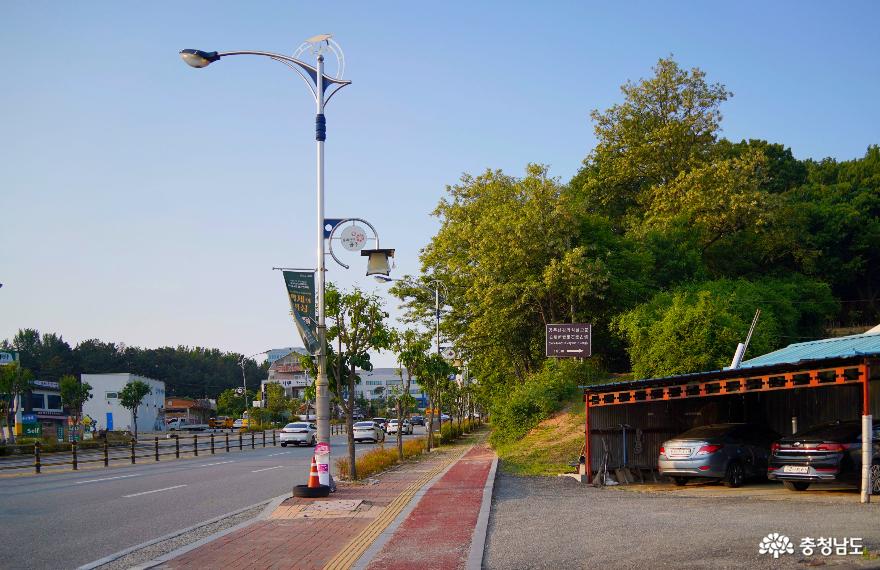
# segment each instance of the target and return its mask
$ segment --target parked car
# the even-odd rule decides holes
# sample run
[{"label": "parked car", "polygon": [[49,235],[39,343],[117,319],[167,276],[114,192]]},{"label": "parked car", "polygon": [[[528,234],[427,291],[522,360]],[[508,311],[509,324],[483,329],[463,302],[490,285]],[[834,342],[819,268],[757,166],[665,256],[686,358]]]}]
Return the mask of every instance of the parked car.
[{"label": "parked car", "polygon": [[289,443],[295,445],[310,445],[314,446],[316,443],[316,434],[317,430],[314,424],[303,422],[288,423],[281,431],[279,438],[281,447],[286,447]]},{"label": "parked car", "polygon": [[354,424],[353,429],[354,440],[356,443],[360,441],[370,441],[377,443],[385,440],[385,433],[381,427],[374,421],[363,421]]},{"label": "parked car", "polygon": [[765,426],[742,423],[727,423],[708,425],[694,428],[662,444],[659,450],[658,466],[661,475],[671,477],[675,484],[681,486],[693,478],[722,480],[728,487],[740,487],[749,477],[763,477],[767,468],[771,444],[780,436]]},{"label": "parked car", "polygon": [[440,419],[442,424],[442,422],[446,422],[451,420],[451,418],[448,414],[444,413],[441,413]]},{"label": "parked car", "polygon": [[419,415],[415,415],[410,418],[411,423],[413,426],[417,425],[421,426],[425,426],[425,419],[423,416]]},{"label": "parked car", "polygon": [[243,426],[243,420],[241,419],[235,419],[232,426],[235,429],[242,428]]},{"label": "parked car", "polygon": [[[396,434],[398,430],[398,419],[390,419],[387,425],[387,434]],[[405,419],[402,422],[402,426],[401,433],[405,435],[413,433],[413,427],[409,420]]]},{"label": "parked car", "polygon": [[387,432],[387,419],[383,417],[375,417],[371,419],[373,420],[372,421],[379,425],[383,431]]},{"label": "parked car", "polygon": [[228,429],[233,428],[234,421],[233,418],[226,416],[219,416],[215,418],[210,418],[208,424],[210,428],[217,429]]},{"label": "parked car", "polygon": [[[771,454],[768,467],[768,478],[772,480],[781,480],[787,489],[795,491],[804,491],[814,482],[839,482],[860,485],[862,463],[861,456],[861,436],[862,428],[860,419],[853,421],[838,421],[814,426],[792,436],[781,439],[771,447]],[[880,420],[873,422],[873,443],[871,472],[873,493],[880,493]]]}]

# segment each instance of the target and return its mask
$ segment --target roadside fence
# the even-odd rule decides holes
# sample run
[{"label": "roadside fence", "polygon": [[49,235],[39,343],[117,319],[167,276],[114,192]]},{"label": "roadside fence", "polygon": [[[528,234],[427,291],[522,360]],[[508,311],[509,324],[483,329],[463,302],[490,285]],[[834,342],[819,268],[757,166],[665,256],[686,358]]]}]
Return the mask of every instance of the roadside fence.
[{"label": "roadside fence", "polygon": [[46,453],[42,451],[40,442],[34,443],[34,454],[32,459],[27,456],[11,456],[0,458],[0,474],[21,470],[33,469],[38,475],[45,468],[56,470],[68,466],[74,471],[79,470],[81,466],[95,464],[99,467],[108,467],[113,463],[123,462],[133,464],[178,459],[184,456],[214,455],[218,453],[242,452],[247,449],[264,448],[268,446],[277,446],[279,439],[277,430],[256,432],[218,433],[215,432],[187,435],[172,433],[163,438],[155,436],[152,441],[131,439],[128,443],[115,443],[111,445],[105,440],[100,448],[79,449],[78,442],[72,442],[69,451]]}]

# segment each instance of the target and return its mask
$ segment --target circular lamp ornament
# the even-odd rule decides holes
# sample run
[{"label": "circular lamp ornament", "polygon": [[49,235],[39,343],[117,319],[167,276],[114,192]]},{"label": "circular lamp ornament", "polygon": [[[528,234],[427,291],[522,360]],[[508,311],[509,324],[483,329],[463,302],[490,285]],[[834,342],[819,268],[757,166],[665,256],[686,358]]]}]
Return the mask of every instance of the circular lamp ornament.
[{"label": "circular lamp ornament", "polygon": [[343,229],[339,238],[342,245],[347,251],[360,251],[365,247],[367,239],[366,231],[358,225],[352,225]]}]

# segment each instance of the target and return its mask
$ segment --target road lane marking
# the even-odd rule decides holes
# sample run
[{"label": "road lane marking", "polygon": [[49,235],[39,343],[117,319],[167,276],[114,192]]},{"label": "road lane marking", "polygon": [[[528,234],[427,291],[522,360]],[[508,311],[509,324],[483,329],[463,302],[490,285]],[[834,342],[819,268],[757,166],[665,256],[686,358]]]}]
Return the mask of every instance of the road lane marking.
[{"label": "road lane marking", "polygon": [[135,477],[140,474],[129,474],[131,475],[126,475],[111,477],[96,479],[86,480],[73,483],[77,485],[81,484],[97,482],[120,479],[125,478]]},{"label": "road lane marking", "polygon": [[179,485],[165,488],[148,491],[127,495],[123,496],[123,498],[130,498],[150,494],[180,488],[187,486],[186,484],[182,484],[184,485]]},{"label": "road lane marking", "polygon": [[280,455],[284,454],[288,454],[292,452],[289,451],[283,451],[285,452],[281,452],[267,455],[267,457],[271,457]]},{"label": "road lane marking", "polygon": [[283,466],[276,466],[274,467],[266,468],[252,471],[252,473],[254,473],[271,470],[285,467]]},{"label": "road lane marking", "polygon": [[198,465],[195,467],[203,467],[219,465],[231,463],[232,463],[236,462],[233,460],[229,460],[231,461],[226,461],[213,463]]}]

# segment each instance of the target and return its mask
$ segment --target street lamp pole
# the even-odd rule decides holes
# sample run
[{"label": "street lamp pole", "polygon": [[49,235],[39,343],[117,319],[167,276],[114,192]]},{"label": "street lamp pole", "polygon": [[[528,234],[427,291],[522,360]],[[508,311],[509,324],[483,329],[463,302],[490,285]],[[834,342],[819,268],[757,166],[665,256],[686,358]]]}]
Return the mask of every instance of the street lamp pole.
[{"label": "street lamp pole", "polygon": [[[327,462],[321,466],[329,465],[330,420],[329,385],[326,368],[325,283],[324,220],[324,143],[326,136],[325,106],[336,92],[352,82],[341,79],[344,68],[344,57],[341,50],[328,33],[308,39],[301,45],[292,57],[270,52],[254,51],[212,52],[190,49],[181,50],[180,56],[188,65],[198,68],[204,67],[224,57],[234,55],[255,55],[267,57],[284,64],[299,74],[306,83],[313,95],[316,103],[317,183],[317,285],[316,290],[317,334],[319,345],[317,349],[318,375],[316,379],[317,437],[320,446],[329,451],[320,459]],[[324,74],[324,51],[330,51],[336,56],[338,65],[336,77],[329,77]],[[313,66],[298,59],[299,55],[310,49],[316,55],[317,65]],[[329,469],[318,471],[321,485],[330,485]]]}]

